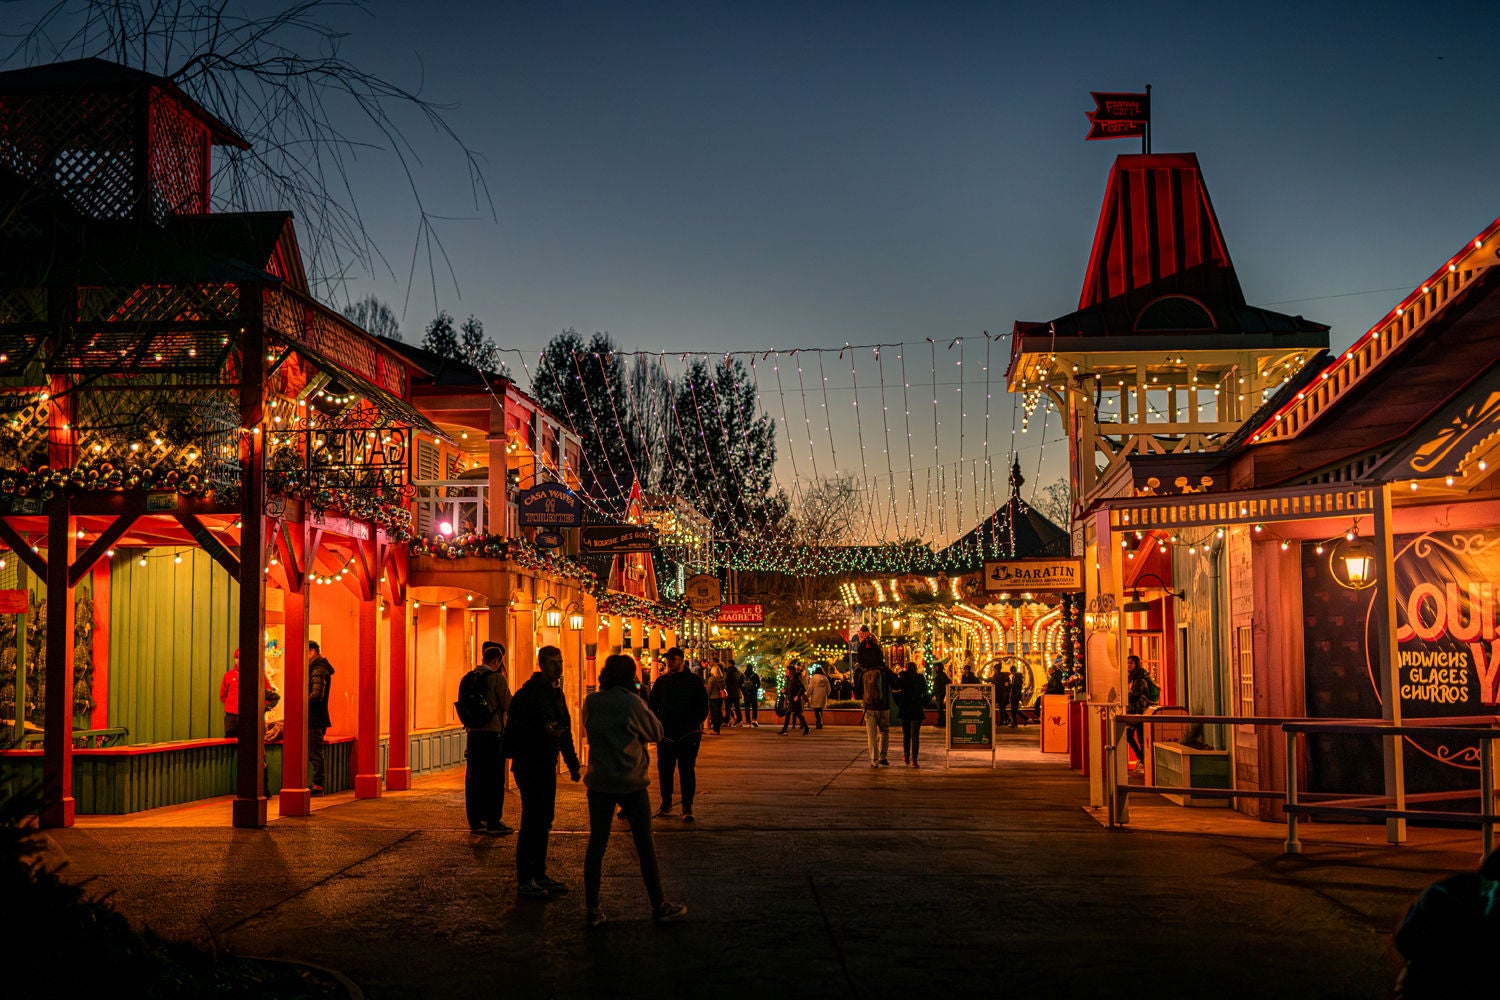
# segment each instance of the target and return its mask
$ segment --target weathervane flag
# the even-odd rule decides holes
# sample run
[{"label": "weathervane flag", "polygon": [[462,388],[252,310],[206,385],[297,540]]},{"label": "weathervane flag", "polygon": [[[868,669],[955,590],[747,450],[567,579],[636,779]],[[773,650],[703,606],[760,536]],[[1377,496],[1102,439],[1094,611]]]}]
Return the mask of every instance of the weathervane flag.
[{"label": "weathervane flag", "polygon": [[1086,113],[1091,125],[1086,140],[1101,140],[1134,137],[1146,138],[1150,120],[1150,87],[1143,93],[1090,92],[1096,104],[1096,110]]}]

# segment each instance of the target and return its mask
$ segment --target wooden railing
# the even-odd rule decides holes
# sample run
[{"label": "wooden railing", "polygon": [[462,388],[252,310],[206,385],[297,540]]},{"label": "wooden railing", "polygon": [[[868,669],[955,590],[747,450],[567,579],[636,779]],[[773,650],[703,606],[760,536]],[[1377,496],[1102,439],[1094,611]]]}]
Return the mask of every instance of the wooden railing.
[{"label": "wooden railing", "polygon": [[418,492],[415,504],[416,526],[419,534],[424,536],[437,535],[504,533],[505,525],[491,529],[488,522],[489,484],[486,480],[416,480],[413,484]]}]

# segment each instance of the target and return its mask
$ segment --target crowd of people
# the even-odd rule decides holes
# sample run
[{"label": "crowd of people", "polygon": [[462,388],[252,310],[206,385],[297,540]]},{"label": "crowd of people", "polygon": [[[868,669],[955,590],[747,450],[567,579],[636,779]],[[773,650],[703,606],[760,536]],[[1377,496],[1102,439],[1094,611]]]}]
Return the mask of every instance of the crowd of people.
[{"label": "crowd of people", "polygon": [[[472,835],[501,836],[515,832],[501,820],[505,792],[504,765],[508,759],[522,805],[515,854],[519,897],[543,901],[568,892],[568,885],[547,873],[548,838],[554,815],[559,759],[573,782],[584,782],[590,831],[584,866],[587,924],[593,928],[607,921],[599,905],[602,864],[613,821],[624,820],[630,829],[655,922],[680,920],[687,908],[664,897],[651,829],[653,819],[670,819],[679,805],[681,822],[695,823],[696,763],[702,740],[730,728],[758,728],[762,701],[773,694],[781,735],[822,729],[828,703],[841,695],[856,702],[862,711],[872,769],[889,766],[889,725],[893,711],[901,726],[903,761],[912,768],[921,767],[921,731],[935,702],[938,726],[944,724],[949,676],[946,663],[937,662],[926,675],[910,660],[899,673],[891,669],[877,638],[864,626],[857,637],[852,672],[833,678],[824,667],[788,663],[781,684],[710,650],[691,669],[681,648],[666,651],[664,671],[652,682],[630,655],[610,655],[599,673],[597,690],[585,697],[580,711],[589,760],[586,775],[576,753],[568,707],[561,687],[562,653],[555,645],[538,650],[535,672],[512,694],[502,643],[485,642],[481,661],[460,684],[458,710],[467,730],[465,804]],[[997,672],[997,706],[1018,726],[1023,677]],[[655,744],[659,802],[653,811],[649,795],[650,746]],[[979,683],[968,668],[962,682]]]}]

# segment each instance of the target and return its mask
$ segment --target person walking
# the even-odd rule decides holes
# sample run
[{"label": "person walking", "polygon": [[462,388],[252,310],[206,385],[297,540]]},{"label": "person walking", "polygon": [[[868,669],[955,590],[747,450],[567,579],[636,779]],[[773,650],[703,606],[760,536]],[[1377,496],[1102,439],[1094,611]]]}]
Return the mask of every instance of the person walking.
[{"label": "person walking", "polygon": [[820,665],[813,668],[812,673],[808,680],[808,705],[812,708],[815,718],[815,728],[823,729],[823,713],[831,694],[831,682],[824,672],[824,668]]},{"label": "person walking", "polygon": [[672,813],[674,772],[680,781],[683,822],[694,822],[693,808],[696,789],[695,764],[701,743],[703,722],[708,713],[708,699],[706,687],[700,678],[685,669],[685,653],[678,647],[672,647],[666,654],[667,673],[656,680],[651,689],[649,705],[662,724],[663,735],[658,744],[658,773],[662,799],[656,816],[668,817]]},{"label": "person walking", "polygon": [[487,721],[466,727],[465,807],[471,835],[503,836],[514,832],[502,819],[505,781],[502,739],[512,698],[505,669],[505,647],[499,642],[487,641],[482,646],[482,660],[460,684],[460,701],[464,695],[464,684],[470,684],[483,694],[485,706],[490,712]]},{"label": "person walking", "polygon": [[729,654],[724,670],[727,718],[731,727],[736,728],[741,727],[744,721],[741,709],[742,693],[742,678],[741,673],[734,663],[732,654]]},{"label": "person walking", "polygon": [[[864,717],[871,760],[871,767],[888,766],[889,718],[892,691],[899,687],[899,681],[881,658],[863,661],[856,674],[855,687],[860,696],[864,710]],[[880,656],[876,646],[876,657]]]},{"label": "person walking", "polygon": [[[1143,667],[1139,655],[1132,654],[1127,656],[1127,714],[1144,715],[1149,705],[1149,677]],[[1127,726],[1127,742],[1130,749],[1134,751],[1138,765],[1144,766],[1143,724],[1135,723]]]},{"label": "person walking", "polygon": [[1001,666],[996,666],[991,676],[991,683],[994,693],[997,726],[1004,726],[1010,723],[1008,712],[1010,700],[1011,675]]},{"label": "person walking", "polygon": [[549,834],[555,811],[558,757],[560,752],[573,782],[581,780],[580,766],[574,747],[566,701],[558,684],[562,674],[562,652],[557,646],[546,646],[538,651],[537,671],[513,694],[504,730],[503,753],[510,758],[521,800],[521,823],[516,852],[518,894],[524,898],[541,899],[567,892],[567,886],[547,875],[546,866]]},{"label": "person walking", "polygon": [[710,726],[714,735],[720,735],[722,726],[725,720],[725,704],[727,688],[724,672],[716,660],[710,660],[705,668],[705,680],[709,702]]},{"label": "person walking", "polygon": [[937,727],[941,729],[946,726],[946,694],[951,682],[947,670],[946,663],[940,662],[935,665],[934,673],[931,679],[931,688],[937,710]]},{"label": "person walking", "polygon": [[807,689],[800,666],[792,664],[787,667],[785,684],[783,690],[786,706],[786,713],[780,735],[788,735],[789,728],[796,724],[800,724],[804,736],[810,732],[803,710],[807,694]]},{"label": "person walking", "polygon": [[335,671],[330,661],[321,654],[320,643],[311,640],[307,647],[312,656],[308,669],[308,681],[309,685],[307,719],[308,731],[308,758],[311,771],[310,793],[315,796],[325,795],[325,741],[327,730],[332,726],[329,711],[329,698],[331,690],[331,678]]},{"label": "person walking", "polygon": [[1013,668],[1009,690],[1011,727],[1015,728],[1024,723],[1021,713],[1021,706],[1024,694],[1025,680],[1020,665]]},{"label": "person walking", "polygon": [[762,682],[758,672],[751,666],[747,666],[742,675],[742,689],[746,718],[752,728],[759,728],[758,719],[758,712]]},{"label": "person walking", "polygon": [[928,694],[928,688],[925,678],[919,674],[913,661],[908,661],[899,678],[899,686],[896,698],[899,718],[902,724],[904,762],[913,767],[919,767],[920,731],[925,715],[924,707]]},{"label": "person walking", "polygon": [[584,876],[587,926],[596,928],[608,919],[599,906],[603,864],[616,805],[629,824],[655,922],[674,922],[686,915],[687,906],[665,900],[651,830],[651,810],[649,796],[649,743],[660,743],[663,733],[661,722],[636,692],[637,661],[627,655],[615,654],[607,658],[598,678],[598,690],[584,698],[581,720],[590,751],[588,770],[584,778],[590,830],[584,859]]}]

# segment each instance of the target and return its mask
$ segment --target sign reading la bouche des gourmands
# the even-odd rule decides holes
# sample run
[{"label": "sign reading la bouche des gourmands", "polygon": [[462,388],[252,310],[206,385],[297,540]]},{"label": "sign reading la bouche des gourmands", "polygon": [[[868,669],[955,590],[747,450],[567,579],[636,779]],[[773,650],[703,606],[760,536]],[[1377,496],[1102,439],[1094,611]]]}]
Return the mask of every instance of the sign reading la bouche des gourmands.
[{"label": "sign reading la bouche des gourmands", "polygon": [[1082,560],[1067,558],[1028,558],[1024,559],[986,561],[983,566],[986,592],[1078,592],[1084,589]]},{"label": "sign reading la bouche des gourmands", "polygon": [[657,533],[652,527],[639,525],[593,525],[582,528],[580,541],[581,551],[585,554],[624,554],[650,551],[657,543]]}]

